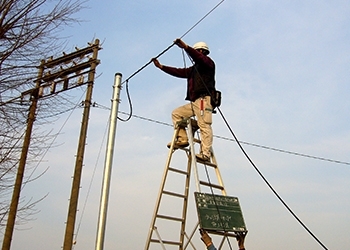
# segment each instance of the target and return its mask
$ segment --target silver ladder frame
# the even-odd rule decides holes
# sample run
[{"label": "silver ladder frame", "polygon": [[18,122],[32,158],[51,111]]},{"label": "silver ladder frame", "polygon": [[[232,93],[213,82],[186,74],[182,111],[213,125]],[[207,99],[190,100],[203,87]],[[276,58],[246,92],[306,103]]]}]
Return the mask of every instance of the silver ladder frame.
[{"label": "silver ladder frame", "polygon": [[[151,244],[160,244],[161,248],[164,250],[166,245],[177,245],[179,250],[185,250],[189,246],[196,249],[191,241],[200,223],[197,224],[189,236],[185,231],[188,202],[188,198],[190,186],[191,171],[193,170],[196,187],[196,192],[201,192],[201,186],[207,186],[211,188],[218,189],[224,195],[226,195],[226,191],[223,182],[212,147],[211,152],[210,162],[203,162],[196,159],[194,143],[202,143],[199,139],[194,138],[195,131],[198,129],[197,123],[194,119],[188,118],[178,123],[175,128],[166,162],[160,187],[148,235],[147,241],[145,246],[145,250],[150,250]],[[180,218],[159,214],[159,210],[163,195],[166,195],[183,199],[182,217]],[[159,229],[156,225],[157,219],[167,220],[181,223],[180,232],[178,241],[161,239]],[[185,175],[185,184],[183,193],[178,193],[167,191],[164,189],[169,172]],[[209,182],[201,181],[199,178],[197,164],[202,164],[209,167],[213,167],[217,178],[218,184],[213,184]],[[175,151],[184,151],[187,155],[188,158],[186,171],[171,167],[170,164]],[[189,148],[175,148],[175,144],[180,128],[187,128],[187,134],[189,142]],[[154,234],[157,238],[153,238]],[[187,241],[185,243],[185,236]]]}]

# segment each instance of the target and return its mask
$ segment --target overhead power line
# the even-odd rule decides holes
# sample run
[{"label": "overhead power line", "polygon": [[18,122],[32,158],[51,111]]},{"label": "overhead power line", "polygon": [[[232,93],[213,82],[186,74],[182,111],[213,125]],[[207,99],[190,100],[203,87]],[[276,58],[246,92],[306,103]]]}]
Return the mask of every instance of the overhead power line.
[{"label": "overhead power line", "polygon": [[[343,161],[331,159],[324,157],[315,156],[307,154],[295,152],[287,150],[277,148],[258,144],[244,141],[239,141],[239,143],[255,147],[264,149],[278,152],[297,156],[309,158],[317,160],[325,161],[333,163],[341,164],[346,165],[350,165],[350,162]],[[173,127],[173,125],[172,124],[160,121],[154,119],[141,116],[132,114],[132,117],[136,118],[161,125]],[[214,135],[214,137],[219,139],[224,140],[235,142],[237,141],[234,139],[218,135]],[[94,106],[100,108],[108,110],[110,110],[110,108],[99,104],[94,102]],[[117,112],[124,115],[129,115],[129,113],[121,111]]]},{"label": "overhead power line", "polygon": [[[180,39],[181,39],[187,35],[190,32],[200,23],[217,8],[226,0],[222,0],[216,5],[206,14],[197,22],[181,36],[180,35]],[[131,75],[124,81],[123,80],[122,85],[125,83],[126,83],[132,78],[140,72],[150,64],[152,63],[152,60],[151,60],[148,62],[136,71]],[[158,58],[166,52],[172,47],[176,44],[174,42],[170,45],[155,57],[153,58]]]},{"label": "overhead power line", "polygon": [[[282,153],[290,154],[302,157],[304,157],[319,160],[326,161],[339,164],[350,165],[350,162],[335,160],[323,157],[314,156],[306,154],[295,152],[290,151],[276,148],[262,145],[258,145],[258,144],[241,141],[238,141],[242,144],[244,144],[248,145],[265,149],[275,151]],[[214,135],[214,137],[225,140],[233,141],[237,141],[235,140],[230,138]]]}]

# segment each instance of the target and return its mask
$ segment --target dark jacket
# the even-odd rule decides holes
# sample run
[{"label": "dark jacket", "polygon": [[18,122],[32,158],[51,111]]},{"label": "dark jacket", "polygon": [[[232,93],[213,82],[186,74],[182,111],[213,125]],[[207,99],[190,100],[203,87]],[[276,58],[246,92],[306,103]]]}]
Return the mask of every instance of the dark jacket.
[{"label": "dark jacket", "polygon": [[189,46],[186,51],[193,60],[195,64],[188,68],[176,68],[168,66],[163,65],[162,70],[167,73],[173,76],[181,78],[187,78],[187,89],[186,100],[193,101],[202,96],[210,96],[215,89],[215,64],[213,60],[209,57],[196,50]]}]

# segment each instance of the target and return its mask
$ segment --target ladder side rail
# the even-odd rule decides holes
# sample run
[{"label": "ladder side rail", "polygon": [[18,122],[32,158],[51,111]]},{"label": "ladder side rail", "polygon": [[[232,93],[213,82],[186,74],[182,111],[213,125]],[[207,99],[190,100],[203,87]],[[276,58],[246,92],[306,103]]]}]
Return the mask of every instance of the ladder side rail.
[{"label": "ladder side rail", "polygon": [[187,133],[188,133],[189,144],[190,148],[190,154],[192,165],[193,171],[194,169],[194,174],[196,186],[196,190],[197,192],[201,192],[200,187],[198,171],[196,157],[195,155],[194,140],[193,136],[194,134],[191,122],[191,119],[188,119],[187,123],[188,129]]},{"label": "ladder side rail", "polygon": [[183,220],[181,223],[181,227],[180,238],[181,245],[180,249],[183,250],[184,241],[186,226],[187,211],[188,205],[188,199],[190,186],[191,172],[192,161],[191,158],[191,154],[188,155],[187,171],[188,175],[186,177],[185,186],[185,190],[184,194],[186,198],[184,199],[183,204],[182,216]]},{"label": "ladder side rail", "polygon": [[157,203],[153,213],[153,215],[151,223],[149,230],[148,238],[145,246],[145,250],[148,250],[150,246],[152,236],[156,219],[160,204],[162,195],[165,185],[165,181],[167,177],[169,165],[170,165],[172,155],[174,148],[175,141],[177,137],[179,131],[179,127],[177,127],[174,131],[174,132],[171,144],[163,174],[162,181],[158,194],[157,199]]},{"label": "ladder side rail", "polygon": [[227,194],[226,191],[221,174],[218,166],[214,152],[213,147],[211,147],[212,160],[213,162],[217,167],[216,166],[215,171],[219,185],[223,187],[223,189],[221,191],[224,196],[228,195]]}]

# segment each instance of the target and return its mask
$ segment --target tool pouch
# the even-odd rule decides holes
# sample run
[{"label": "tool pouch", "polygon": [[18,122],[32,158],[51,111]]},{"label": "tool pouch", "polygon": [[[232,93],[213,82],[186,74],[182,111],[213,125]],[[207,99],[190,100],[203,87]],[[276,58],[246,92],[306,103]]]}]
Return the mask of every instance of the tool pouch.
[{"label": "tool pouch", "polygon": [[216,113],[215,108],[220,106],[221,104],[221,91],[215,90],[214,90],[211,95],[211,104],[213,109],[213,113]]}]

